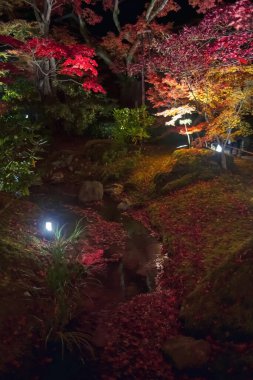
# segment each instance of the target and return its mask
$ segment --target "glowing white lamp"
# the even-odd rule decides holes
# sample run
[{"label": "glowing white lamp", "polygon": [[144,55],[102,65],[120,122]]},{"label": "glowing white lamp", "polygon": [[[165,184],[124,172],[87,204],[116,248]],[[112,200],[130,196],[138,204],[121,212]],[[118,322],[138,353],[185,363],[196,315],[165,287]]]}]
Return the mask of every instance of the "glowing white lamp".
[{"label": "glowing white lamp", "polygon": [[45,228],[48,232],[52,232],[53,230],[53,226],[52,222],[48,221],[45,223]]},{"label": "glowing white lamp", "polygon": [[222,147],[218,144],[216,148],[217,153],[218,152],[222,152]]},{"label": "glowing white lamp", "polygon": [[28,113],[27,115],[26,113],[25,118],[28,119],[29,117]]}]

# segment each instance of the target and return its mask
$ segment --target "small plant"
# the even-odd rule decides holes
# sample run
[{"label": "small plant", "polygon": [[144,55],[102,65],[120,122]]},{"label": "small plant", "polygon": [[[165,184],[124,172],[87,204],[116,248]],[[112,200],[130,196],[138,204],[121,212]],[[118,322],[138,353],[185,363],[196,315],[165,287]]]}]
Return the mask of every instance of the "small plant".
[{"label": "small plant", "polygon": [[56,343],[60,343],[61,349],[61,355],[62,359],[64,358],[64,354],[66,350],[71,353],[77,350],[81,351],[80,352],[84,349],[92,354],[93,357],[94,353],[90,342],[91,338],[90,334],[87,333],[83,331],[58,331],[54,332],[52,328],[48,334],[45,342],[47,347],[48,343],[49,339],[50,340]]},{"label": "small plant", "polygon": [[127,108],[119,109],[114,109],[114,112],[115,126],[112,132],[112,136],[114,139],[116,141],[123,144],[132,143],[137,144],[142,144],[144,140],[149,137],[148,128],[152,125],[154,121],[154,117],[150,116],[147,111],[145,106],[140,108],[132,109]]},{"label": "small plant", "polygon": [[120,144],[115,144],[111,147],[112,148],[105,151],[102,157],[102,162],[105,164],[110,164],[118,160],[126,157],[128,153],[128,151],[127,147],[123,146]]},{"label": "small plant", "polygon": [[66,235],[64,232],[66,225],[63,225],[61,228],[57,227],[55,232],[54,234],[54,238],[49,244],[46,249],[48,252],[52,254],[53,259],[62,258],[66,257],[65,256],[66,251],[76,243],[81,235],[84,231],[84,229],[82,226],[82,220],[81,218],[76,224],[74,229],[68,237]]}]

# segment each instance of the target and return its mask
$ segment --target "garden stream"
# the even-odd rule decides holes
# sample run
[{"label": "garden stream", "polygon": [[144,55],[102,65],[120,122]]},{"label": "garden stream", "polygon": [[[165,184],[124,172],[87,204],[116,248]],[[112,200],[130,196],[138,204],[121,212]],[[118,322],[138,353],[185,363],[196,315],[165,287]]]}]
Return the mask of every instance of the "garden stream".
[{"label": "garden stream", "polygon": [[[155,288],[155,278],[161,264],[162,256],[162,246],[149,232],[141,223],[133,219],[126,214],[118,210],[116,202],[106,196],[103,201],[104,202],[85,205],[79,202],[71,195],[62,194],[60,187],[55,186],[45,187],[31,193],[30,199],[40,207],[42,211],[40,223],[40,230],[44,230],[44,225],[47,220],[54,222],[60,227],[65,225],[67,232],[71,233],[80,218],[80,216],[71,210],[71,206],[77,207],[81,209],[85,209],[85,207],[93,208],[104,220],[121,224],[127,236],[126,242],[126,246],[122,251],[122,259],[116,264],[111,265],[108,278],[104,286],[104,292],[119,292],[119,302],[129,298],[133,295],[151,291]],[[114,250],[118,248],[116,241],[105,254],[108,258],[115,253]]]},{"label": "garden stream", "polygon": [[[39,187],[32,190],[30,197],[31,201],[35,203],[41,208],[42,212],[40,223],[40,229],[42,230],[46,220],[51,220],[56,222],[59,226],[66,225],[68,233],[71,233],[81,216],[71,210],[78,209],[82,210],[88,207],[96,212],[104,220],[110,222],[115,222],[121,225],[126,236],[126,243],[121,253],[121,259],[114,261],[109,259],[118,251],[118,243],[117,241],[103,254],[108,258],[106,274],[101,282],[101,286],[93,288],[88,288],[89,296],[91,300],[91,313],[98,313],[102,310],[108,310],[112,309],[122,302],[126,301],[139,294],[149,292],[155,290],[155,279],[160,267],[162,260],[162,246],[141,223],[134,220],[125,213],[120,212],[117,208],[117,203],[110,198],[105,198],[101,203],[82,204],[77,201],[76,197],[64,194],[60,186],[53,186]],[[54,366],[50,369],[50,374],[47,372],[45,379],[50,380],[59,376],[64,380],[75,380],[80,378],[74,374],[78,371],[78,366],[75,360],[70,358],[70,363],[67,357],[65,361],[56,360]],[[98,349],[103,346],[103,332],[99,331],[94,331],[93,342]],[[82,379],[97,379],[93,369],[87,368],[85,378],[82,374]],[[68,370],[65,369],[67,364]]]}]

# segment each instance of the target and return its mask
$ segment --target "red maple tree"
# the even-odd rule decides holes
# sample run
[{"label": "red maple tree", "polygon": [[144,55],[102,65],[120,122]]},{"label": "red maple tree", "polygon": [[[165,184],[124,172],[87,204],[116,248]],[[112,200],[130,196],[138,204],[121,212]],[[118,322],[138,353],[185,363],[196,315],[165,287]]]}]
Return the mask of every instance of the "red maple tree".
[{"label": "red maple tree", "polygon": [[[49,38],[33,38],[25,42],[19,41],[11,37],[0,36],[0,43],[7,44],[16,49],[16,53],[19,59],[16,63],[4,63],[4,70],[9,71],[13,74],[20,74],[18,67],[23,67],[23,73],[32,76],[36,83],[38,90],[44,95],[48,95],[52,93],[53,84],[58,80],[71,80],[82,84],[82,87],[87,91],[100,92],[105,93],[104,89],[97,81],[98,72],[97,69],[97,63],[94,58],[96,52],[92,48],[82,45],[77,44],[71,45],[66,45],[59,43]],[[30,67],[24,67],[23,62],[28,55]],[[77,80],[82,79],[82,83]]]},{"label": "red maple tree", "polygon": [[[247,0],[242,0],[234,4],[220,6],[207,13],[202,21],[196,26],[186,26],[179,32],[171,32],[164,35],[160,38],[154,38],[149,52],[152,64],[147,65],[148,74],[146,80],[151,86],[148,91],[148,96],[153,106],[157,108],[162,107],[175,106],[175,101],[184,103],[186,99],[193,90],[193,88],[202,84],[206,72],[211,68],[218,68],[223,66],[232,65],[236,66],[250,64],[253,57],[253,36],[251,24],[252,24],[253,6],[251,2]],[[181,89],[185,89],[182,93]],[[168,77],[170,80],[168,84]]]}]

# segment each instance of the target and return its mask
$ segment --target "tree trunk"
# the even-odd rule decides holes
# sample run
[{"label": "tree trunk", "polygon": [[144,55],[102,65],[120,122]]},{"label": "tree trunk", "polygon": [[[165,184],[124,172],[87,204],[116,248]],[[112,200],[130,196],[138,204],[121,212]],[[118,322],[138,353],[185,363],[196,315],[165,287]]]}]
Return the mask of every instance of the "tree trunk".
[{"label": "tree trunk", "polygon": [[[34,62],[35,72],[35,83],[38,90],[40,94],[42,99],[49,96],[53,94],[53,81],[56,77],[56,67],[54,58],[50,59],[46,58],[44,59],[38,60]],[[30,4],[33,8],[36,19],[39,24],[40,28],[41,36],[44,38],[48,38],[51,19],[52,9],[54,2],[53,0],[44,0],[42,10],[40,10],[37,6],[36,0]]]},{"label": "tree trunk", "polygon": [[221,167],[226,170],[227,170],[227,163],[226,156],[224,150],[224,146],[222,147],[221,156]]},{"label": "tree trunk", "polygon": [[222,142],[221,141],[218,135],[217,134],[216,139],[219,146],[220,144],[221,149],[221,153],[220,151],[221,157],[221,167],[225,170],[227,170],[227,162],[225,152],[226,140]]},{"label": "tree trunk", "polygon": [[43,98],[53,94],[53,87],[52,78],[54,78],[56,74],[55,71],[55,64],[53,60],[51,59],[44,59],[40,61],[37,61],[36,76],[36,85],[41,96]]},{"label": "tree trunk", "polygon": [[144,67],[142,67],[141,79],[142,91],[142,106],[145,106],[145,76]]},{"label": "tree trunk", "polygon": [[189,148],[191,145],[191,143],[190,138],[186,124],[185,125],[185,129],[188,140]]}]

